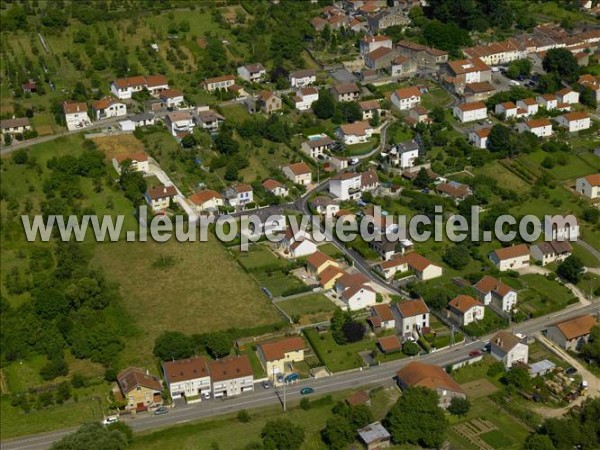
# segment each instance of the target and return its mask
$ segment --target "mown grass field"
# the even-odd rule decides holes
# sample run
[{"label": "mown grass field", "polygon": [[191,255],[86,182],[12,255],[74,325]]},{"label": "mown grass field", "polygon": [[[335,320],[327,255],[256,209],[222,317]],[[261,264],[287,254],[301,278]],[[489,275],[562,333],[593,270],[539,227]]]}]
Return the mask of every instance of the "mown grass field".
[{"label": "mown grass field", "polygon": [[330,318],[336,308],[335,304],[325,296],[322,294],[312,294],[284,301],[277,303],[277,305],[291,317],[297,316],[301,317],[300,323],[316,323]]},{"label": "mown grass field", "polygon": [[358,342],[342,345],[338,345],[333,339],[331,333],[327,332],[320,333],[313,329],[306,329],[304,333],[310,342],[315,352],[326,366],[332,371],[335,372],[357,368],[362,366],[363,362],[362,358],[358,354],[358,352],[375,350],[376,338],[366,338]]}]

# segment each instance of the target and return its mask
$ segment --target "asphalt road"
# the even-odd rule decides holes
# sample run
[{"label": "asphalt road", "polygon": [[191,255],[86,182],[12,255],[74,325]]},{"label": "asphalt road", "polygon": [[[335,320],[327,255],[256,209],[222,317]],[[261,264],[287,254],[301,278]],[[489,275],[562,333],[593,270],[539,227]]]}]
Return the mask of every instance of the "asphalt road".
[{"label": "asphalt road", "polygon": [[[431,354],[394,361],[371,368],[340,373],[327,378],[302,380],[298,383],[286,388],[286,401],[299,401],[301,388],[309,386],[315,390],[315,395],[319,395],[366,386],[383,385],[391,384],[397,370],[415,359],[444,367],[467,358],[470,351],[479,349],[490,339],[491,335],[468,343],[460,344]],[[208,400],[198,404],[175,408],[165,415],[158,416],[146,415],[122,420],[133,428],[134,432],[143,432],[177,425],[208,417],[234,413],[242,409],[249,409],[282,404],[283,392],[282,388],[265,390],[258,383],[254,392],[224,400]],[[536,333],[546,328],[548,324],[584,313],[600,313],[600,303],[596,302],[586,306],[574,305],[561,312],[513,326],[512,331],[529,335]],[[55,432],[36,435],[0,442],[0,450],[39,450],[49,448],[51,444],[75,429],[68,429]]]}]

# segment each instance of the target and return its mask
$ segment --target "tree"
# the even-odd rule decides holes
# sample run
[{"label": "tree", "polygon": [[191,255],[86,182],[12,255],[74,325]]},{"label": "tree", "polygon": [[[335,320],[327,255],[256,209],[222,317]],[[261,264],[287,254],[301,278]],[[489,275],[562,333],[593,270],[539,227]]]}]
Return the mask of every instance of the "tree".
[{"label": "tree", "polygon": [[69,367],[62,354],[58,354],[53,356],[40,370],[40,375],[43,379],[47,381],[52,380],[60,376],[66,376],[69,371]]},{"label": "tree", "polygon": [[124,431],[116,427],[112,428],[106,427],[99,423],[88,423],[81,426],[77,431],[66,436],[52,445],[51,450],[78,450],[86,448],[89,449],[101,449],[120,450],[125,449],[128,445],[128,439]]},{"label": "tree", "polygon": [[233,138],[233,134],[232,129],[224,125],[220,129],[215,139],[215,146],[217,150],[221,153],[225,155],[231,155],[238,152],[239,148],[239,143]]},{"label": "tree", "polygon": [[373,114],[372,118],[369,120],[369,124],[373,127],[378,127],[380,123],[380,115],[378,110],[376,110]]},{"label": "tree", "polygon": [[521,76],[527,76],[531,73],[532,65],[531,61],[528,59],[519,59],[510,62],[506,75],[510,78],[515,79]]},{"label": "tree", "polygon": [[505,126],[500,124],[495,124],[491,129],[488,137],[487,144],[487,148],[492,152],[504,152],[506,151],[511,139],[511,132],[509,128]]},{"label": "tree", "polygon": [[192,338],[180,332],[164,332],[156,339],[153,352],[156,357],[163,361],[188,358],[194,355],[194,346]]},{"label": "tree", "polygon": [[469,250],[466,245],[455,245],[448,248],[445,252],[443,256],[443,261],[447,263],[451,267],[457,270],[460,270],[467,266],[471,259]]},{"label": "tree", "polygon": [[555,48],[547,51],[542,63],[543,68],[546,72],[559,74],[558,75],[562,78],[570,82],[574,81],[579,71],[579,66],[577,60],[571,51],[564,48]]},{"label": "tree", "polygon": [[590,334],[589,341],[581,347],[581,351],[582,355],[586,358],[595,361],[596,364],[600,364],[600,325],[595,325],[597,326],[592,327]]},{"label": "tree", "polygon": [[402,346],[402,352],[408,356],[412,356],[416,355],[420,352],[420,348],[418,344],[415,343],[410,341],[406,341]]},{"label": "tree", "polygon": [[183,148],[191,148],[195,146],[196,145],[196,141],[192,133],[189,134],[187,134],[182,138],[181,143],[181,144]]},{"label": "tree", "polygon": [[583,263],[580,258],[575,255],[572,255],[567,258],[558,266],[557,270],[557,274],[561,277],[572,283],[576,284],[581,278],[584,272],[584,267]]},{"label": "tree", "polygon": [[551,439],[546,435],[534,434],[530,434],[525,441],[524,446],[524,450],[555,450],[554,446]]},{"label": "tree", "polygon": [[215,359],[219,359],[224,357],[230,354],[232,343],[230,336],[224,333],[210,333],[206,338],[206,348],[211,357]]},{"label": "tree", "polygon": [[334,115],[336,107],[334,99],[331,93],[326,89],[322,89],[319,93],[319,99],[312,103],[312,108],[314,113],[318,118],[323,119],[329,119]]},{"label": "tree", "polygon": [[305,435],[304,429],[300,426],[296,425],[289,420],[284,418],[267,421],[261,433],[263,443],[266,449],[289,450],[295,450],[299,449],[304,441]]},{"label": "tree", "polygon": [[11,160],[16,164],[22,165],[27,163],[28,161],[28,154],[27,150],[23,149],[20,149],[16,151],[11,155]]},{"label": "tree", "polygon": [[237,417],[239,421],[243,423],[247,423],[251,420],[250,417],[249,413],[244,409],[239,411]]},{"label": "tree", "polygon": [[124,422],[119,421],[108,425],[107,428],[111,431],[117,431],[123,434],[124,435],[127,442],[129,444],[134,441],[133,440],[133,431],[131,427]]},{"label": "tree", "polygon": [[467,414],[471,406],[470,401],[466,398],[457,397],[453,397],[448,408],[449,412],[454,415],[463,416]]},{"label": "tree", "polygon": [[311,404],[309,398],[305,397],[304,396],[301,400],[299,405],[301,409],[302,409],[306,411],[310,409],[311,408]]},{"label": "tree", "polygon": [[354,441],[355,431],[347,418],[339,415],[335,415],[328,419],[325,428],[321,431],[321,436],[327,447],[336,450],[340,450],[348,448],[348,444]]},{"label": "tree", "polygon": [[417,187],[422,189],[426,188],[430,185],[431,181],[428,174],[427,170],[425,168],[421,168],[417,174],[417,175],[413,181],[413,184]]},{"label": "tree", "polygon": [[347,342],[352,343],[362,340],[365,334],[365,326],[361,323],[357,321],[351,320],[344,323],[342,328],[344,335],[346,338]]},{"label": "tree", "polygon": [[384,424],[392,436],[392,440],[397,444],[409,443],[428,447],[439,448],[443,445],[448,427],[448,423],[443,411],[438,405],[439,399],[435,391],[421,387],[414,387],[406,390],[387,414],[384,420]]},{"label": "tree", "polygon": [[363,428],[374,421],[374,417],[372,411],[369,406],[362,404],[364,405],[359,405],[351,406],[348,411],[349,413],[349,419],[352,426],[355,429]]},{"label": "tree", "polygon": [[600,220],[600,212],[597,208],[591,207],[586,207],[583,211],[582,216],[584,220],[590,223],[595,224]]},{"label": "tree", "polygon": [[362,119],[362,112],[357,102],[337,102],[336,104],[334,116],[334,121],[339,123],[354,122]]},{"label": "tree", "polygon": [[501,381],[508,386],[512,386],[518,389],[527,389],[531,384],[531,377],[527,369],[523,367],[519,366],[514,366],[502,377]]}]

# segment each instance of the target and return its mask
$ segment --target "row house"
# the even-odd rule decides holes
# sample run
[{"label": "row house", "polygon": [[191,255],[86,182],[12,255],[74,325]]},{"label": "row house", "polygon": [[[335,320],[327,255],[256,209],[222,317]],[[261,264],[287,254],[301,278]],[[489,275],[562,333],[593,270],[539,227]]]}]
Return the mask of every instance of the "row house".
[{"label": "row house", "polygon": [[169,84],[167,78],[163,75],[154,75],[150,76],[139,76],[115,79],[111,82],[110,89],[115,96],[120,99],[130,99],[134,93],[140,92],[146,89],[154,96],[160,93],[162,90],[169,89]]},{"label": "row house", "polygon": [[360,53],[363,58],[367,55],[376,50],[380,48],[385,48],[392,49],[393,45],[392,41],[389,37],[380,35],[373,36],[365,36],[360,42]]},{"label": "row house", "polygon": [[185,359],[164,362],[162,367],[164,379],[168,387],[171,398],[175,399],[184,398],[190,403],[200,400],[201,397],[210,398],[212,388],[207,359],[203,357],[194,357]]},{"label": "row house", "polygon": [[414,61],[418,67],[426,68],[430,70],[434,69],[438,66],[444,64],[448,61],[449,53],[445,51],[426,46],[406,40],[402,40],[396,43],[395,47],[399,54],[407,57]]},{"label": "row house", "polygon": [[211,378],[212,394],[214,398],[223,397],[232,397],[247,392],[252,392],[254,389],[254,377],[252,368],[249,357],[245,354],[240,356],[230,357],[208,362],[208,367]]},{"label": "row house", "polygon": [[466,59],[451,61],[445,64],[444,71],[447,75],[446,80],[453,85],[456,93],[462,94],[466,85],[472,83],[491,82],[491,68],[480,59],[478,58],[474,58],[470,59]]},{"label": "row house", "polygon": [[410,20],[407,15],[398,8],[389,8],[368,17],[367,20],[371,32],[377,33],[391,26],[399,26],[404,27],[410,25]]},{"label": "row house", "polygon": [[516,39],[512,38],[501,42],[497,42],[486,45],[481,45],[463,49],[463,52],[470,58],[478,58],[488,65],[501,65],[510,63],[512,61],[526,57],[526,52]]},{"label": "row house", "polygon": [[406,110],[413,108],[419,104],[421,100],[422,94],[419,88],[415,86],[410,86],[412,87],[398,89],[391,95],[390,99],[392,103],[397,109],[401,111]]},{"label": "row house", "polygon": [[364,56],[364,62],[367,67],[371,69],[381,69],[389,67],[394,59],[397,57],[395,50],[391,48],[384,47],[380,47]]},{"label": "row house", "polygon": [[415,74],[417,70],[417,65],[416,61],[407,56],[401,55],[397,55],[391,62],[390,69],[392,77],[406,77],[411,76]]},{"label": "row house", "polygon": [[239,78],[248,82],[262,82],[266,75],[266,71],[262,64],[258,63],[254,63],[238,67],[237,70],[238,76]]},{"label": "row house", "polygon": [[559,241],[556,240],[552,241],[544,241],[531,246],[530,251],[531,257],[536,260],[541,262],[542,266],[555,262],[562,262],[572,254],[572,247],[568,241]]}]

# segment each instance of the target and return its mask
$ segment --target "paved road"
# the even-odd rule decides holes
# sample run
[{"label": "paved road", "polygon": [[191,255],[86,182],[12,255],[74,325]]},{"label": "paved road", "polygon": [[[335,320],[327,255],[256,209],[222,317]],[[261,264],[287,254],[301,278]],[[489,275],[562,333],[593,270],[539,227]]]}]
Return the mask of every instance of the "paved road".
[{"label": "paved road", "polygon": [[[177,425],[212,416],[234,413],[242,409],[248,409],[281,404],[283,393],[282,388],[265,390],[257,383],[256,391],[238,397],[225,400],[214,400],[204,401],[198,404],[175,408],[168,414],[160,416],[144,415],[134,419],[122,419],[137,432],[147,431]],[[302,387],[310,386],[319,395],[366,386],[391,384],[397,371],[415,358],[407,358],[390,362],[369,369],[344,372],[327,378],[303,380],[285,390],[287,401],[297,401],[300,397],[299,392]],[[584,313],[600,313],[600,304],[596,303],[586,306],[574,305],[559,313],[531,320],[513,327],[513,331],[528,335],[532,335],[546,328],[548,324]],[[492,336],[490,335],[475,341],[469,342],[416,358],[424,362],[444,367],[467,358],[470,351],[480,348]],[[2,442],[0,446],[1,450],[39,450],[48,448],[51,444],[73,430],[69,429]]]}]

